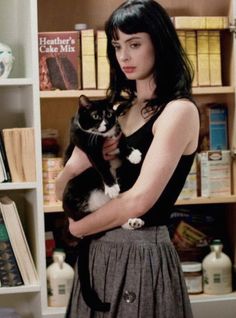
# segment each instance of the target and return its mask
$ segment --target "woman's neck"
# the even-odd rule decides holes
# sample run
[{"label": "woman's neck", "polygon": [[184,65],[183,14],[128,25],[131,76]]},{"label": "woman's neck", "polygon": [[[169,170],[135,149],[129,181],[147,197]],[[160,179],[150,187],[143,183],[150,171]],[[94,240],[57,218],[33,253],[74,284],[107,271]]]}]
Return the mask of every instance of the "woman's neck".
[{"label": "woman's neck", "polygon": [[155,92],[156,86],[153,79],[148,78],[148,79],[141,80],[137,80],[136,82],[137,98],[138,103],[142,103],[149,99],[153,98],[155,96]]}]

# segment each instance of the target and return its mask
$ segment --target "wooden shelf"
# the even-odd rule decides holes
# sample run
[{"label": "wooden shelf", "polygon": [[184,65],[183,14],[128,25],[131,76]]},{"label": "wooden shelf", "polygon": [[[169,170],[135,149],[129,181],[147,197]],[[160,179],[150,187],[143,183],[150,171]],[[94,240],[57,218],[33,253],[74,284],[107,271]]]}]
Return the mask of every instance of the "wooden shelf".
[{"label": "wooden shelf", "polygon": [[0,183],[0,190],[9,190],[26,189],[36,189],[37,187],[37,186],[36,182],[6,182],[4,183]]},{"label": "wooden shelf", "polygon": [[[210,198],[204,197],[200,197],[189,199],[185,199],[177,200],[176,205],[183,205],[210,204],[218,204],[223,203],[221,204],[232,203],[236,203],[236,195],[230,195],[232,196],[224,197],[208,197]],[[61,204],[57,204],[53,205],[44,205],[44,213],[50,213],[59,212],[63,212],[63,210]]]},{"label": "wooden shelf", "polygon": [[101,98],[105,96],[105,90],[55,90],[53,91],[40,91],[40,98],[78,98],[81,94],[88,96],[86,97],[95,98]]},{"label": "wooden shelf", "polygon": [[19,293],[19,294],[23,293],[27,293],[36,292],[40,291],[40,285],[38,284],[36,285],[26,285],[14,287],[1,287],[0,290],[0,295],[11,294],[15,294]]},{"label": "wooden shelf", "polygon": [[53,205],[44,205],[44,213],[52,213],[59,212],[63,212],[62,205],[60,204],[57,204]]},{"label": "wooden shelf", "polygon": [[[106,90],[56,90],[52,91],[40,91],[40,97],[41,99],[52,98],[77,98],[81,95],[83,94],[91,98],[101,98],[105,96]],[[193,89],[193,93],[194,95],[215,94],[227,94],[232,93],[232,95],[235,91],[235,90],[233,86],[223,86],[219,87],[194,87]]]},{"label": "wooden shelf", "polygon": [[194,295],[190,295],[190,299],[191,303],[195,303],[198,302],[202,303],[203,302],[216,301],[216,302],[228,300],[236,300],[236,291],[233,292],[228,294],[214,295],[210,295],[202,293],[203,294]]},{"label": "wooden shelf", "polygon": [[221,204],[230,203],[235,203],[236,201],[236,195],[230,195],[232,196],[212,197],[198,197],[189,199],[185,199],[177,200],[176,205],[187,205],[204,204],[218,204],[223,203]]},{"label": "wooden shelf", "polygon": [[0,79],[0,87],[3,86],[25,86],[32,85],[33,81],[32,78],[9,78],[5,79]]}]

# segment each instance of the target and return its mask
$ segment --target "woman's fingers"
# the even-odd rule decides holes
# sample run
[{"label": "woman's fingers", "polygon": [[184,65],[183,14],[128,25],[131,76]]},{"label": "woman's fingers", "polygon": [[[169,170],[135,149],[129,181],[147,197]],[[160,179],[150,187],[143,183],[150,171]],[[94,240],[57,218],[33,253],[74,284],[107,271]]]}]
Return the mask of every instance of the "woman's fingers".
[{"label": "woman's fingers", "polygon": [[104,143],[103,148],[103,156],[105,160],[111,160],[115,158],[118,152],[118,147],[120,135],[118,137],[114,138],[107,138]]}]

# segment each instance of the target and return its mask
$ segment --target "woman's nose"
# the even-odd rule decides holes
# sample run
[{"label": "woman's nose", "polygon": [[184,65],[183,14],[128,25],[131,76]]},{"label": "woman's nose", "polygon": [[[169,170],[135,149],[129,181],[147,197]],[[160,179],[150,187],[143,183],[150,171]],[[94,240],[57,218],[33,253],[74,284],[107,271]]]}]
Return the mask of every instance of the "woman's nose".
[{"label": "woman's nose", "polygon": [[123,49],[120,53],[120,60],[123,62],[129,60],[129,58],[130,58],[128,53],[127,50]]}]

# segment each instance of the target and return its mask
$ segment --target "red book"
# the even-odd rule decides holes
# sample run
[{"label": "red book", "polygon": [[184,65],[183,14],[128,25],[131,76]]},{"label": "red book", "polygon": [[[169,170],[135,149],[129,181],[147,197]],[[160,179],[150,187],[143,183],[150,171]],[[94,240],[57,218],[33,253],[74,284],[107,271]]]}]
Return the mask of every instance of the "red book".
[{"label": "red book", "polygon": [[40,90],[52,90],[56,89],[65,90],[69,90],[78,89],[78,79],[79,69],[78,60],[79,54],[78,31],[61,31],[59,32],[39,32],[38,37],[39,61]]}]

